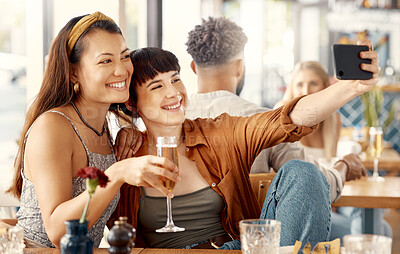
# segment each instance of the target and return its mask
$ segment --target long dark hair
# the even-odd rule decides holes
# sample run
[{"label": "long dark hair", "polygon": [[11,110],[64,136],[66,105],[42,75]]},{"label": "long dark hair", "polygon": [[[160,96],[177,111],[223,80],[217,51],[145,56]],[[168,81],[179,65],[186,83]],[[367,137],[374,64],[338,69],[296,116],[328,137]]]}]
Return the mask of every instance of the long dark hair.
[{"label": "long dark hair", "polygon": [[89,35],[99,30],[103,30],[112,33],[117,33],[122,35],[120,28],[114,22],[107,20],[103,20],[97,21],[82,34],[76,43],[69,58],[67,52],[67,47],[68,37],[71,30],[78,21],[87,15],[72,18],[61,30],[51,45],[48,61],[44,75],[43,81],[39,92],[28,111],[26,115],[25,122],[20,136],[18,152],[14,162],[14,177],[13,182],[7,192],[11,193],[20,198],[22,186],[22,180],[21,169],[23,168],[24,146],[24,142],[27,132],[35,120],[42,114],[50,109],[66,105],[72,101],[78,95],[74,93],[74,85],[70,79],[71,65],[79,65],[83,54],[87,47],[87,39]]}]

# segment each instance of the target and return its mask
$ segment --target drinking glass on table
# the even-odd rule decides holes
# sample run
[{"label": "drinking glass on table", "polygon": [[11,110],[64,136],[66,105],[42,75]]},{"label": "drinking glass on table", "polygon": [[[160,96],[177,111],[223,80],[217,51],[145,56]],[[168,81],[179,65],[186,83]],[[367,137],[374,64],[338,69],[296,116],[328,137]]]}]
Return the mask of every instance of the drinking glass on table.
[{"label": "drinking glass on table", "polygon": [[[164,137],[157,137],[157,141],[156,145],[157,149],[157,156],[163,157],[168,159],[179,167],[178,153],[177,146],[177,141],[176,137],[172,136],[168,136]],[[162,228],[155,230],[159,233],[170,232],[180,232],[185,230],[185,228],[175,226],[172,217],[172,213],[171,198],[167,197],[167,220],[166,225]],[[173,188],[174,188],[176,183],[169,179],[159,176],[159,180],[168,190],[172,192]]]},{"label": "drinking glass on table", "polygon": [[24,247],[25,249],[23,228],[22,228],[18,226],[13,226],[15,227],[5,228],[0,228],[0,253],[16,254],[23,253],[23,251]]},{"label": "drinking glass on table", "polygon": [[239,222],[240,234],[241,246],[243,254],[279,254],[280,242],[281,222],[276,220],[266,219],[247,219]]},{"label": "drinking glass on table", "polygon": [[371,178],[369,178],[369,180],[376,181],[384,181],[384,178],[379,176],[378,169],[378,160],[381,156],[383,149],[383,132],[381,127],[370,127],[369,133],[370,137],[369,144],[369,155],[371,155],[374,159],[374,165],[373,174]]},{"label": "drinking glass on table", "polygon": [[363,234],[359,235],[345,235],[343,238],[343,245],[345,249],[345,254],[389,254],[391,253],[392,239],[388,237],[384,236],[368,234]]}]

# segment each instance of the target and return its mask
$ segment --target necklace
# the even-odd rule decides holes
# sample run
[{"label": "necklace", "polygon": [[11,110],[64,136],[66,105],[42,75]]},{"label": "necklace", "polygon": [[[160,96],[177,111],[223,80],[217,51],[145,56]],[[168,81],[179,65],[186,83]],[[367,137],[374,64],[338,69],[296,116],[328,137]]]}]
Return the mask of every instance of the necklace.
[{"label": "necklace", "polygon": [[86,122],[75,105],[72,101],[70,102],[73,107],[81,120],[84,124],[98,135],[98,136],[102,136],[105,132],[105,127],[103,123],[102,132],[100,133],[94,128]]}]

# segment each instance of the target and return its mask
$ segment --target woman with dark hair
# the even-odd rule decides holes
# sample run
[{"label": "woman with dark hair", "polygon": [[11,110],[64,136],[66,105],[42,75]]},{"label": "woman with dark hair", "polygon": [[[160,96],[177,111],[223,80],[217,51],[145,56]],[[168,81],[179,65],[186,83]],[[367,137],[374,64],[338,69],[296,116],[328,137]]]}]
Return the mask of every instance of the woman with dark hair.
[{"label": "woman with dark hair", "polygon": [[[143,184],[135,174],[140,171],[132,169],[141,167],[142,178],[145,178],[146,172],[157,173],[176,181],[176,177],[172,173],[177,167],[173,164],[154,156],[125,160],[117,163],[113,152],[111,138],[107,125],[106,115],[112,103],[125,102],[129,97],[129,86],[133,69],[129,56],[129,51],[119,28],[112,19],[99,12],[92,14],[73,18],[61,30],[52,45],[47,66],[40,91],[27,112],[25,123],[21,136],[18,153],[15,162],[15,177],[9,191],[21,200],[21,205],[17,215],[18,225],[24,229],[25,242],[28,247],[58,247],[60,239],[65,233],[64,221],[80,218],[88,197],[84,179],[77,177],[77,170],[87,166],[97,167],[104,171],[111,181],[107,186],[96,191],[88,208],[89,234],[94,241],[94,247],[98,246],[102,237],[105,224],[118,203],[120,186],[125,182],[132,184]],[[166,194],[168,190],[159,184],[159,190]]]},{"label": "woman with dark hair", "polygon": [[243,219],[260,218],[276,219],[282,222],[281,245],[293,245],[296,240],[311,244],[328,239],[330,230],[330,209],[329,186],[323,174],[312,164],[297,160],[289,161],[277,173],[272,183],[262,209],[258,204],[249,179],[250,168],[257,155],[265,148],[284,142],[293,142],[313,131],[315,125],[322,121],[339,107],[356,96],[370,90],[376,83],[379,70],[377,63],[377,53],[373,51],[362,52],[361,57],[372,59],[372,64],[362,66],[363,69],[374,73],[374,78],[366,81],[344,81],[313,95],[296,98],[281,108],[247,117],[232,117],[225,113],[214,119],[200,119],[190,120],[185,118],[185,108],[187,101],[186,89],[179,76],[180,68],[177,58],[170,52],[156,48],[144,48],[131,52],[131,59],[135,70],[133,74],[130,89],[130,99],[126,104],[133,118],[141,117],[146,127],[141,148],[134,156],[156,155],[156,137],[161,136],[175,136],[178,141],[179,175],[181,179],[174,188],[172,203],[175,225],[187,229],[183,232],[167,233],[158,233],[154,230],[164,226],[166,219],[165,199],[164,194],[153,188],[139,185],[122,185],[120,202],[110,222],[122,214],[128,216],[130,222],[138,229],[137,247],[148,246],[159,248],[214,248],[224,246],[223,248],[240,248],[233,239],[239,239],[239,221]]}]

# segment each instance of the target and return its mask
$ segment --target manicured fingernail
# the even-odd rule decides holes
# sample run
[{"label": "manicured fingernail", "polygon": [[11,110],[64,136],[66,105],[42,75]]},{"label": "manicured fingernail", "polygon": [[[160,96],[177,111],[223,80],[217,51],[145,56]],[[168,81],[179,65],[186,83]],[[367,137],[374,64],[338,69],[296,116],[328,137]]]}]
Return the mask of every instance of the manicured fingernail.
[{"label": "manicured fingernail", "polygon": [[175,197],[174,196],[173,193],[168,193],[168,197],[171,198]]}]

